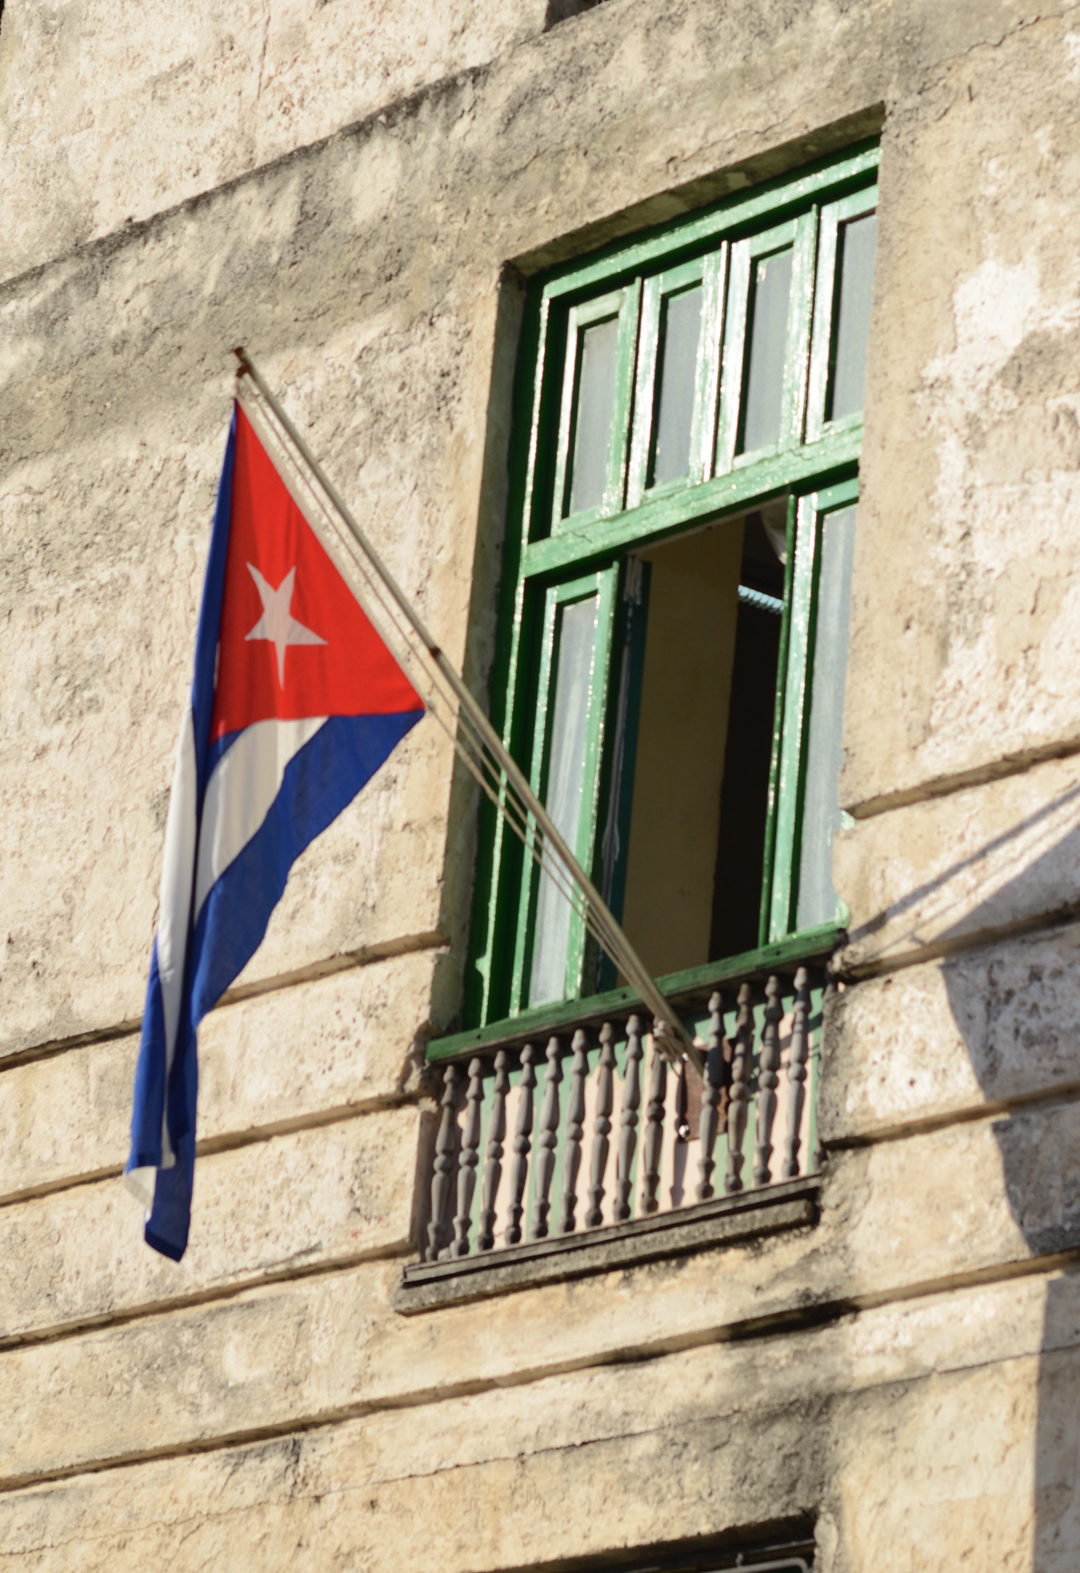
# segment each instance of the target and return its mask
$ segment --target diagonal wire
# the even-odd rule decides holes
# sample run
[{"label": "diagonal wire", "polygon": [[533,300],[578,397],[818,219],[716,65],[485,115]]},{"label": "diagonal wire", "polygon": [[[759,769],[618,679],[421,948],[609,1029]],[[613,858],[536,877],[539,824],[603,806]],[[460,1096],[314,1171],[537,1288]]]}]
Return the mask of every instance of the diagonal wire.
[{"label": "diagonal wire", "polygon": [[[534,862],[550,879],[595,940],[618,965],[621,946],[576,883],[558,852],[546,845],[546,837],[485,740],[444,679],[437,663],[426,658],[429,652],[421,645],[425,659],[400,624],[400,612],[385,588],[319,492],[305,484],[305,500],[296,499],[306,513],[305,501],[313,505],[364,582],[366,590],[390,625],[411,666],[419,662],[425,674],[429,707],[465,764],[514,833],[521,839]],[[457,719],[460,730],[465,731],[488,778],[485,782],[478,773],[476,761],[472,761],[437,706],[430,703],[435,692]],[[250,386],[242,385],[245,409],[262,417],[258,424],[266,431],[266,407],[261,400],[253,412]],[[277,436],[276,423],[270,430],[279,451],[290,452]],[[290,478],[296,477],[290,464]]]},{"label": "diagonal wire", "polygon": [[[427,704],[463,763],[542,872],[546,874],[591,935],[642,995],[665,1007],[662,1017],[653,1005],[657,1032],[663,1027],[665,1057],[686,1058],[702,1069],[698,1048],[641,968],[641,963],[602,904],[600,910],[572,865],[546,832],[488,738],[464,700],[460,676],[451,683],[445,656],[432,642],[416,616],[400,604],[402,594],[376,559],[352,520],[339,520],[301,467],[291,462],[292,443],[279,435],[279,428],[307,454],[307,450],[264,388],[242,351],[238,351],[243,366],[254,375],[255,382],[238,382],[237,395],[245,410],[288,462],[279,471],[305,516],[313,505],[363,582],[369,599],[377,604],[383,621],[394,633],[393,643],[406,652],[406,666],[423,670]],[[310,463],[322,489],[332,494],[332,488],[312,458]],[[457,721],[456,731],[441,710],[442,704]],[[334,507],[340,512],[345,506],[333,492]],[[347,522],[355,542],[341,528]],[[304,496],[297,496],[296,485],[301,485]],[[413,637],[402,625],[409,622]]]},{"label": "diagonal wire", "polygon": [[[429,710],[449,739],[456,753],[541,871],[545,873],[589,933],[607,953],[611,938],[555,850],[547,846],[543,832],[479,733],[446,684],[437,666],[421,659],[400,625],[397,607],[331,509],[313,488],[305,486],[302,508],[306,515],[313,504],[345,556],[364,582],[364,588],[394,630],[410,665],[421,665],[425,681],[419,682]],[[268,425],[262,405],[253,411],[247,389],[242,401],[249,416],[255,415],[262,435],[277,436]],[[457,723],[457,732],[442,710],[444,703]],[[280,453],[281,442],[273,442]]]}]

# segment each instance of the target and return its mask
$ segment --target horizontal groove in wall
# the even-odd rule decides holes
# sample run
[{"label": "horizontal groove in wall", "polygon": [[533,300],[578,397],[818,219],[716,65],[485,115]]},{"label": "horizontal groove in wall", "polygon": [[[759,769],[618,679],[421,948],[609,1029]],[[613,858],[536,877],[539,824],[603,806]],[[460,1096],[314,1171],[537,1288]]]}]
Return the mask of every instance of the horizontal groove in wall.
[{"label": "horizontal groove in wall", "polygon": [[[817,1218],[816,1197],[820,1187],[820,1175],[774,1187],[781,1194],[765,1199],[751,1191],[744,1197],[721,1198],[715,1205],[716,1219],[666,1215],[653,1232],[659,1239],[639,1241],[640,1250],[634,1255],[627,1254],[624,1239],[607,1242],[595,1237],[607,1231],[591,1231],[575,1238],[574,1245],[607,1260],[574,1262],[581,1250],[562,1250],[562,1269],[533,1278],[535,1282],[631,1267],[662,1257],[765,1237],[778,1231],[812,1224]],[[371,1262],[400,1260],[416,1251],[412,1241],[393,1250],[382,1246],[308,1264],[257,1273],[231,1283],[126,1308],[7,1337],[0,1335],[0,1351],[69,1340],[104,1327],[118,1327],[240,1297],[252,1290],[285,1282],[331,1276]],[[494,1290],[487,1286],[463,1285],[438,1286],[433,1297],[422,1285],[408,1306],[403,1300],[395,1308],[412,1312],[428,1309],[429,1303],[451,1303],[521,1287],[517,1282],[503,1282]],[[486,1278],[493,1274],[488,1261],[480,1262]],[[702,1237],[701,1230],[708,1234],[711,1223],[715,1238]],[[749,1215],[740,1229],[739,1212]],[[687,1215],[695,1208],[680,1210]],[[422,1274],[424,1264],[416,1264]]]},{"label": "horizontal groove in wall", "polygon": [[[426,951],[446,948],[449,942],[445,935],[433,930],[365,947],[312,963],[308,966],[228,989],[213,1008],[213,1012],[250,999],[270,996],[289,988],[320,980],[342,972]],[[69,1051],[134,1035],[141,1029],[141,1017],[32,1045],[5,1055],[0,1051],[0,1073],[35,1061],[54,1057]]]},{"label": "horizontal groove in wall", "polygon": [[1056,741],[960,771],[934,778],[905,789],[880,794],[844,806],[856,821],[867,819],[904,807],[946,796],[976,786],[988,784],[1016,775],[1023,774],[1043,763],[1071,757],[1080,752],[1080,736]]},{"label": "horizontal groove in wall", "polygon": [[855,1131],[836,1138],[822,1140],[822,1146],[828,1152],[859,1149],[901,1141],[957,1126],[997,1121],[1012,1114],[1020,1114],[1072,1104],[1080,1099],[1080,1080],[975,1105],[962,1105],[936,1114],[913,1118],[891,1125],[883,1125],[862,1131]]},{"label": "horizontal groove in wall", "polygon": [[149,1301],[114,1313],[105,1313],[15,1336],[0,1337],[0,1354],[40,1345],[65,1343],[94,1332],[160,1319],[178,1312],[213,1306],[242,1297],[254,1291],[284,1283],[348,1273],[361,1266],[382,1262],[391,1263],[413,1254],[416,1246],[410,1241],[396,1247],[380,1246],[306,1265],[287,1265],[276,1271],[264,1271],[229,1284],[177,1295],[166,1300]]},{"label": "horizontal groove in wall", "polygon": [[[872,957],[856,964],[845,964],[843,949],[839,955],[835,968],[837,976],[842,982],[853,983],[987,948],[1006,940],[1054,929],[1076,921],[1080,916],[1080,900],[1049,911],[1028,916],[1008,923],[991,926],[951,940],[913,946],[908,950],[890,956]],[[873,931],[868,927],[849,930],[849,949],[861,943],[860,936]]]},{"label": "horizontal groove in wall", "polygon": [[[196,1156],[202,1157],[256,1146],[280,1137],[333,1126],[369,1115],[418,1105],[422,1094],[405,1092],[394,1095],[385,1095],[269,1123],[240,1132],[228,1132],[196,1142]],[[123,1172],[123,1164],[119,1162],[97,1170],[60,1177],[55,1180],[0,1195],[0,1209],[86,1186],[118,1180]]]},{"label": "horizontal groove in wall", "polygon": [[550,1361],[492,1381],[461,1381],[377,1401],[360,1400],[331,1408],[316,1416],[302,1416],[265,1426],[242,1429],[181,1444],[121,1455],[23,1476],[0,1477],[0,1493],[20,1491],[59,1480],[136,1467],[161,1460],[194,1456],[325,1430],[373,1414],[420,1408],[497,1389],[505,1391],[554,1377],[609,1365],[621,1365],[722,1342],[735,1342],[825,1328],[861,1312],[912,1302],[939,1294],[977,1288],[1080,1266],[1080,1250],[1071,1250],[933,1280],[903,1288],[798,1307],[689,1336],[685,1335],[605,1352],[600,1359],[585,1356],[567,1362]]},{"label": "horizontal groove in wall", "polygon": [[309,143],[277,155],[146,216],[102,234],[93,235],[17,273],[0,278],[0,298],[39,283],[50,271],[97,258],[106,259],[130,244],[156,232],[173,219],[195,213],[219,197],[236,192],[269,175],[317,157],[336,142],[361,142],[383,130],[393,130],[454,94],[479,85],[491,73],[494,62],[485,62],[439,79]]}]

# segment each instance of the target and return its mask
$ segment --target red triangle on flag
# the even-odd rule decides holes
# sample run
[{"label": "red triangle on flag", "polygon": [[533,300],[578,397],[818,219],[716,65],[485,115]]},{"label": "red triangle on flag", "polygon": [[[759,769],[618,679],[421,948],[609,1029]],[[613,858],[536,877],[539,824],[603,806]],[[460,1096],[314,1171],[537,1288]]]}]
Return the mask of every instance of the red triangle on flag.
[{"label": "red triangle on flag", "polygon": [[397,713],[423,710],[423,703],[359,604],[293,498],[243,412],[238,406],[230,527],[221,618],[217,679],[210,734],[210,742],[262,720]]}]

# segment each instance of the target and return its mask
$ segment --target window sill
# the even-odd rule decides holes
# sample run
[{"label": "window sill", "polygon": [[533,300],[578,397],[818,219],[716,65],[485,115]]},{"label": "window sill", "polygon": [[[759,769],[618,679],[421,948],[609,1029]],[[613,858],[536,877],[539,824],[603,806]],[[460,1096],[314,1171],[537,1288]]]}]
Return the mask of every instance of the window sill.
[{"label": "window sill", "polygon": [[633,1221],[508,1247],[493,1253],[408,1265],[394,1297],[394,1309],[404,1314],[489,1298],[503,1293],[591,1275],[710,1248],[722,1247],[817,1223],[821,1176],[816,1174]]},{"label": "window sill", "polygon": [[[636,992],[625,987],[603,994],[571,1000],[529,1011],[501,1021],[433,1039],[426,1046],[426,1060],[432,1064],[467,1058],[471,1054],[495,1052],[500,1047],[524,1043],[531,1037],[541,1041],[552,1033],[594,1023],[641,1008]],[[828,925],[767,945],[757,950],[655,979],[660,992],[675,1005],[689,1012],[706,1001],[712,990],[736,980],[762,980],[775,968],[793,964],[828,960],[844,941],[845,932],[842,926]]]}]

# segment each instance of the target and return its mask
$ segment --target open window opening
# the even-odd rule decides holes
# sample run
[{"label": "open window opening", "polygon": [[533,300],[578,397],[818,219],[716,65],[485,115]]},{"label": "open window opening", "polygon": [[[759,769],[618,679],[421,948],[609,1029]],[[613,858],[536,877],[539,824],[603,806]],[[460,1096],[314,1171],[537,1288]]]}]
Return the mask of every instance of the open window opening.
[{"label": "open window opening", "polygon": [[[661,978],[753,951],[766,943],[837,921],[837,899],[831,876],[831,841],[842,819],[838,796],[855,509],[853,484],[812,495],[784,495],[631,553],[610,565],[545,592],[545,656],[539,676],[534,772],[556,824],[588,866],[652,976]],[[535,874],[523,891],[518,929],[517,998],[525,1008],[610,989],[624,981],[590,942],[578,917],[554,883]]]},{"label": "open window opening", "polygon": [[608,887],[629,936],[655,977],[755,948],[759,935],[787,556],[787,498],[761,508],[648,550],[631,560],[627,574],[628,624],[638,624],[625,642],[615,749],[621,765],[604,848]]}]

